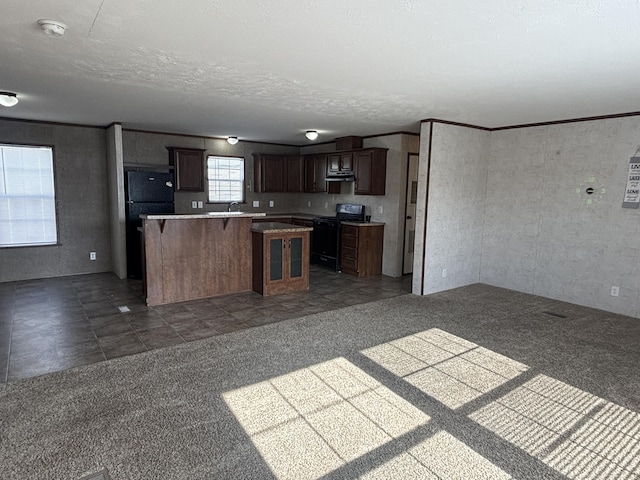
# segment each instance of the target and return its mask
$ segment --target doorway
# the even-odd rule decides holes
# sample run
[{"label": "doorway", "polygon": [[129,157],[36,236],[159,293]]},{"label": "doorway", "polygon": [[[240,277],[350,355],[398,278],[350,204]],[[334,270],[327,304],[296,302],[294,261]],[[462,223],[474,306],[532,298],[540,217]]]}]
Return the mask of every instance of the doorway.
[{"label": "doorway", "polygon": [[407,176],[407,182],[405,206],[404,246],[403,261],[403,274],[408,274],[413,272],[414,251],[415,237],[415,223],[418,187],[418,175],[419,155],[416,153],[410,153],[408,157]]}]

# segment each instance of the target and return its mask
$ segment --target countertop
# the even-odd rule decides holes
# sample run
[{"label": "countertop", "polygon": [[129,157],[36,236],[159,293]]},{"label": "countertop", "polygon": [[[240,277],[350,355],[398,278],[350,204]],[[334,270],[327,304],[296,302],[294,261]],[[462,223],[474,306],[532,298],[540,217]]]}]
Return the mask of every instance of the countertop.
[{"label": "countertop", "polygon": [[[293,218],[306,220],[310,221],[319,216],[329,216],[331,215],[300,213],[267,213],[265,218]],[[373,221],[369,222],[351,221],[341,221],[342,224],[357,226],[376,226],[385,225],[385,222],[379,222]]]},{"label": "countertop", "polygon": [[311,231],[314,229],[311,227],[299,226],[285,223],[275,222],[259,222],[252,225],[251,231],[261,233],[292,233],[306,231]]},{"label": "countertop", "polygon": [[368,227],[384,225],[386,224],[383,222],[378,222],[374,221],[368,222],[346,221],[339,222],[343,225],[348,225],[360,227]]},{"label": "countertop", "polygon": [[242,218],[263,217],[267,214],[263,212],[207,212],[209,213],[195,214],[141,214],[140,218],[148,220],[167,220],[190,219],[213,219]]},{"label": "countertop", "polygon": [[318,214],[298,213],[267,213],[266,216],[268,218],[293,218],[305,220],[312,220],[319,215]]}]

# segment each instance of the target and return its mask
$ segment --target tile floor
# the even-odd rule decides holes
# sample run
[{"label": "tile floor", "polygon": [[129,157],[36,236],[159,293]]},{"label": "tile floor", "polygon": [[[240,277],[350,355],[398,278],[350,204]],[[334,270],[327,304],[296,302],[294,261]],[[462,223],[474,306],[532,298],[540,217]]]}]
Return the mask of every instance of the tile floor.
[{"label": "tile floor", "polygon": [[[0,283],[0,383],[31,377],[105,360],[297,317],[409,293],[411,289],[411,274],[398,279],[382,276],[358,278],[311,266],[309,291],[267,297],[251,292],[154,307],[145,307],[140,280],[120,280],[112,273],[95,274],[7,283]],[[121,314],[119,306],[126,306],[132,311]]]}]

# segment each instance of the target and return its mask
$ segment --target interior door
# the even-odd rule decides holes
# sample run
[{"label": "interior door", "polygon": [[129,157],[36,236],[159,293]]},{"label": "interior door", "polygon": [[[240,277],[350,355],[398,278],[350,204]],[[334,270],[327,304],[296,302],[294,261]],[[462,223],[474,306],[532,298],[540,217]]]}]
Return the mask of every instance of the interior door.
[{"label": "interior door", "polygon": [[403,274],[412,273],[413,269],[414,250],[415,238],[415,224],[417,197],[418,175],[418,154],[410,154],[408,159],[407,187],[405,209],[405,221]]}]

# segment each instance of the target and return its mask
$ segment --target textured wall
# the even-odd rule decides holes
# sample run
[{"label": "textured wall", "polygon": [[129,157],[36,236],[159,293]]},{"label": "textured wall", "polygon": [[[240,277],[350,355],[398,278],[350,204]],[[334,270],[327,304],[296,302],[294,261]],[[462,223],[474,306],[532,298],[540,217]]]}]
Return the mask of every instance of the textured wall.
[{"label": "textured wall", "polygon": [[[640,277],[637,272],[640,255],[640,209],[621,209],[629,160],[640,146],[640,117],[622,118],[492,132],[481,275],[482,282],[634,316],[640,317]],[[587,186],[606,190],[603,195],[588,196],[583,192]],[[610,294],[612,284],[620,287],[620,296],[613,298]],[[590,182],[590,177],[595,177],[595,183]]]},{"label": "textured wall", "polygon": [[[13,144],[53,145],[54,157],[58,242],[58,246],[7,248],[0,249],[0,281],[9,281],[107,271],[112,270],[109,206],[106,155],[106,134],[104,128],[76,127],[5,120],[0,120],[0,143]],[[89,251],[97,251],[97,261],[89,261]]]},{"label": "textured wall", "polygon": [[[478,282],[480,278],[480,269],[484,210],[490,142],[490,133],[482,130],[439,123],[433,123],[427,214],[427,235],[423,293],[426,294]],[[424,142],[421,149],[419,174],[422,180],[419,190],[426,189],[423,149]],[[423,123],[423,132],[429,128],[429,123]],[[424,191],[418,199],[424,201]],[[446,278],[441,275],[446,268]],[[421,271],[414,268],[414,275]],[[418,228],[417,237],[422,231]]]}]

